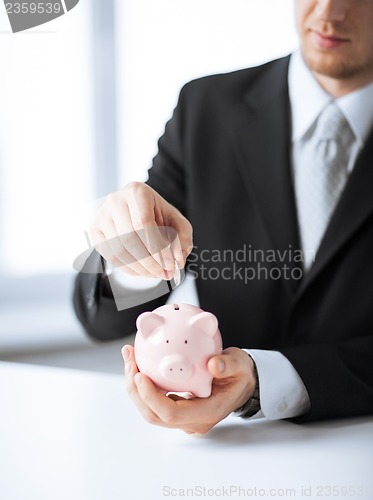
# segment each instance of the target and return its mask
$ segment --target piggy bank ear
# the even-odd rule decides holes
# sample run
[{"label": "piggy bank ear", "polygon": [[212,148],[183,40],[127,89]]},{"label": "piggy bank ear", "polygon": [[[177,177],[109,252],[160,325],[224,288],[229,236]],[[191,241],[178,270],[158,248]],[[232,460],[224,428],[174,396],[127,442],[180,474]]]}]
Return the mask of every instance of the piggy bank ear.
[{"label": "piggy bank ear", "polygon": [[196,327],[200,329],[209,336],[212,337],[216,332],[218,328],[218,322],[216,317],[212,314],[208,312],[201,312],[193,318],[190,323],[191,327]]},{"label": "piggy bank ear", "polygon": [[138,317],[136,322],[137,330],[141,332],[146,339],[154,329],[164,324],[165,320],[163,317],[155,313],[149,312],[145,312]]}]

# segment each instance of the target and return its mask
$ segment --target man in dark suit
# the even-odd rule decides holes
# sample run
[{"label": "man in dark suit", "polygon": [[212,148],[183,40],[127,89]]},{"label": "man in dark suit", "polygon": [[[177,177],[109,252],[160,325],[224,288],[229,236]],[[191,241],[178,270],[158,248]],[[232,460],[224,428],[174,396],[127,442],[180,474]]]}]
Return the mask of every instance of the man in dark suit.
[{"label": "man in dark suit", "polygon": [[[301,422],[336,417],[348,417],[373,413],[373,33],[373,3],[369,0],[295,0],[297,25],[302,51],[259,67],[195,80],[182,89],[177,107],[165,131],[146,184],[134,183],[109,196],[98,214],[90,234],[102,256],[116,268],[115,272],[171,279],[174,275],[173,257],[183,268],[187,257],[196,282],[201,307],[217,315],[225,346],[233,346],[209,360],[208,367],[215,379],[211,398],[175,401],[160,394],[148,378],[138,372],[130,345],[123,349],[128,390],[143,416],[152,423],[203,434],[233,411],[244,417],[263,414],[269,418],[294,418]],[[76,312],[89,334],[102,340],[122,337],[134,331],[137,314],[163,304],[167,296],[118,312],[105,274],[82,273],[77,278],[74,300]],[[161,260],[152,251],[152,243],[140,237],[144,227],[171,226],[178,234],[179,244]],[[94,251],[87,262],[99,272],[100,255]],[[116,238],[132,231],[138,241]]]}]

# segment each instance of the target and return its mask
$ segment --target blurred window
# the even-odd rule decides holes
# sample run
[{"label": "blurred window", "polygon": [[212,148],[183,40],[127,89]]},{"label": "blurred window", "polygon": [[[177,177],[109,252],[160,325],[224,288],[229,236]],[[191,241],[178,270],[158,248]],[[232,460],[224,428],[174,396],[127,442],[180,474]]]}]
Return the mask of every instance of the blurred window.
[{"label": "blurred window", "polygon": [[114,0],[81,0],[77,6],[65,15],[51,22],[23,32],[12,34],[4,9],[0,9],[1,69],[0,90],[0,348],[10,342],[22,339],[22,335],[37,336],[40,332],[52,338],[56,332],[70,334],[72,329],[79,329],[71,308],[71,293],[74,276],[72,265],[74,258],[87,247],[83,230],[86,226],[86,208],[91,201],[115,188],[117,181],[115,106],[116,100],[114,10]]},{"label": "blurred window", "polygon": [[225,72],[258,64],[289,53],[298,45],[294,25],[293,6],[294,0],[146,0],[118,0],[116,17],[118,44],[118,62],[119,116],[120,185],[132,180],[143,180],[157,149],[157,140],[163,132],[165,123],[171,116],[181,86],[191,79],[213,73]]}]

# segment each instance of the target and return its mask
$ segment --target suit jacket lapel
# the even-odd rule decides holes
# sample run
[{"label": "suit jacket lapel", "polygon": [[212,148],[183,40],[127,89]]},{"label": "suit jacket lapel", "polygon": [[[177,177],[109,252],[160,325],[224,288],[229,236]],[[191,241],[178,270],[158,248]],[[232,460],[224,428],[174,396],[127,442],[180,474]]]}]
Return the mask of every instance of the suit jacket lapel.
[{"label": "suit jacket lapel", "polygon": [[[245,97],[245,105],[236,115],[236,122],[232,136],[238,164],[245,184],[251,196],[255,201],[274,249],[283,252],[290,249],[294,253],[300,249],[299,235],[294,194],[292,183],[290,164],[291,138],[290,107],[288,95],[287,75],[289,58],[284,58],[269,64],[265,73],[258,78]],[[289,291],[296,292],[294,299],[298,300],[310,285],[350,239],[373,212],[373,131],[364,149],[360,155],[324,236],[312,267],[302,280],[283,280]],[[300,262],[287,262],[291,270],[300,267]]]},{"label": "suit jacket lapel", "polygon": [[325,267],[338,253],[349,240],[353,237],[364,222],[373,212],[373,130],[369,139],[360,155],[352,172],[326,231],[317,253],[315,261],[309,272],[305,277],[297,294],[300,296],[305,290],[322,271]]},{"label": "suit jacket lapel", "polygon": [[[259,77],[245,97],[245,105],[236,124],[232,135],[237,155],[237,161],[243,177],[244,182],[257,205],[272,245],[272,249],[281,253],[288,252],[293,255],[295,250],[299,249],[299,241],[295,203],[291,179],[290,160],[290,110],[288,94],[287,78],[289,58],[284,58],[268,65],[263,76]],[[283,282],[290,292],[294,292],[299,282],[295,280],[284,279]],[[301,266],[291,259],[285,263],[290,267],[289,275],[292,268]]]}]

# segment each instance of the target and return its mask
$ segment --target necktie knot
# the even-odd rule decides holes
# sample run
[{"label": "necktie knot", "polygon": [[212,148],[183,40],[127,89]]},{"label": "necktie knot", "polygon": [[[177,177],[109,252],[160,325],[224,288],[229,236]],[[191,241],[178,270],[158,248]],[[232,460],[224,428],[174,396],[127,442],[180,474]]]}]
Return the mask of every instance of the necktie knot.
[{"label": "necktie knot", "polygon": [[338,105],[333,102],[327,106],[319,116],[316,126],[315,135],[316,140],[321,141],[331,141],[329,140],[339,141],[343,140],[346,136],[353,135],[352,131],[348,122]]}]

